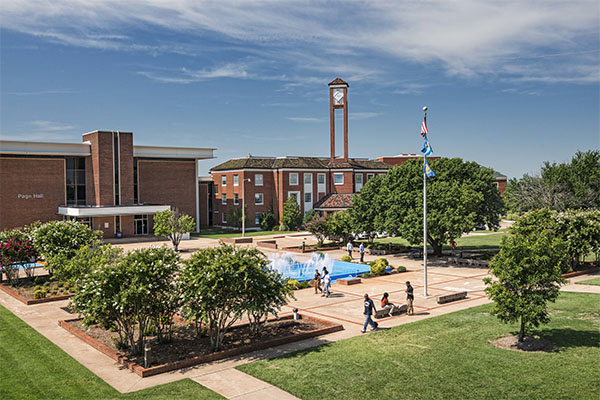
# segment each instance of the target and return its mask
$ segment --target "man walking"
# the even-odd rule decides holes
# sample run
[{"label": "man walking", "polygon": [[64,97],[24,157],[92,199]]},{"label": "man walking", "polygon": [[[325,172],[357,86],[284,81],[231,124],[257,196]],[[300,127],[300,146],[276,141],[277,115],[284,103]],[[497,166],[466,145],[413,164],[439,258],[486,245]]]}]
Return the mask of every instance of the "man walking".
[{"label": "man walking", "polygon": [[407,287],[405,291],[407,294],[407,314],[410,315],[414,315],[413,303],[414,297],[413,292],[413,288],[408,280],[407,282],[406,280],[406,287]]},{"label": "man walking", "polygon": [[372,326],[371,330],[377,330],[378,324],[371,319],[372,315],[375,310],[375,306],[373,302],[366,293],[364,296],[364,308],[365,322],[361,333],[365,333],[366,329],[369,324]]},{"label": "man walking", "polygon": [[318,270],[319,269],[315,269],[315,275],[313,279],[314,281],[314,285],[315,293],[316,295],[319,290],[322,294],[323,292],[323,291],[321,287],[321,276]]},{"label": "man walking", "polygon": [[352,259],[352,256],[353,246],[351,241],[349,241],[347,245],[347,249],[349,257]]},{"label": "man walking", "polygon": [[324,294],[322,294],[322,297],[329,297],[330,293],[330,283],[331,281],[329,273],[327,269],[323,267],[323,278],[322,276],[323,284],[323,288]]},{"label": "man walking", "polygon": [[364,244],[362,241],[359,248],[360,252],[360,262],[363,263],[364,261],[364,257],[365,249]]}]

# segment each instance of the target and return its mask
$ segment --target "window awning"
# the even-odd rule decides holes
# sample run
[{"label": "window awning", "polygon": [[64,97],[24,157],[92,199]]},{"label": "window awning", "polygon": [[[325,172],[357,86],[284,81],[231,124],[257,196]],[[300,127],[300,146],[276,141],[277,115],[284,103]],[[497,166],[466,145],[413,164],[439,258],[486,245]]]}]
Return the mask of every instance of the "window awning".
[{"label": "window awning", "polygon": [[62,215],[76,217],[87,217],[110,216],[129,215],[152,214],[170,209],[170,205],[158,205],[137,204],[133,205],[103,206],[62,206],[58,207],[57,215]]}]

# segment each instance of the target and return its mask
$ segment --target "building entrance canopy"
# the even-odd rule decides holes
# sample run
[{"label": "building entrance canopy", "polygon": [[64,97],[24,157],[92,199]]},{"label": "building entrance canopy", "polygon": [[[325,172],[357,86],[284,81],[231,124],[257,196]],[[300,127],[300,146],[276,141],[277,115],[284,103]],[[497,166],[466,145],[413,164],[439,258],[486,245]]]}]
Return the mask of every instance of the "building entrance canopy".
[{"label": "building entrance canopy", "polygon": [[134,215],[153,214],[170,209],[170,205],[159,205],[137,204],[132,205],[102,206],[59,206],[57,214],[60,215],[75,217],[92,217],[109,216]]}]

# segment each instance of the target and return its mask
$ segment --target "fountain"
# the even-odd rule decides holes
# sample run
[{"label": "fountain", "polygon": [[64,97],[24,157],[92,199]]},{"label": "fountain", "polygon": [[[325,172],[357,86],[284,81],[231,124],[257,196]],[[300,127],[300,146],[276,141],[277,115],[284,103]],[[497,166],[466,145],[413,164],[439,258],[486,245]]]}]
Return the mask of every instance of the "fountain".
[{"label": "fountain", "polygon": [[300,282],[313,280],[315,268],[321,273],[324,267],[329,271],[332,282],[340,278],[363,273],[369,271],[370,267],[367,265],[338,261],[331,259],[328,255],[324,255],[319,253],[313,253],[311,257],[308,261],[298,261],[292,253],[287,253],[283,254],[273,254],[269,256],[270,263],[269,267],[275,270],[281,274],[287,279],[294,279]]}]

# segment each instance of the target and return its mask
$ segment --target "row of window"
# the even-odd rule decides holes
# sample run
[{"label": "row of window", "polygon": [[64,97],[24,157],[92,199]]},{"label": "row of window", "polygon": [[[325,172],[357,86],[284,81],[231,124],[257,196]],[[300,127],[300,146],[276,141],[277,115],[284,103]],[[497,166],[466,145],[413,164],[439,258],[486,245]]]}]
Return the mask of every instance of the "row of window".
[{"label": "row of window", "polygon": [[[260,225],[263,213],[261,212],[257,212],[255,215],[255,223],[256,225]],[[222,224],[226,224],[227,223],[226,219],[226,215],[227,214],[223,213],[220,215],[222,216],[221,220]]]},{"label": "row of window", "polygon": [[[298,185],[299,179],[299,173],[289,173],[289,185],[291,186]],[[334,185],[344,185],[344,173],[334,173]],[[263,186],[263,174],[255,174],[254,181],[255,186]],[[317,184],[325,184],[326,174],[324,173],[317,173]],[[305,185],[312,184],[312,173],[305,173],[303,177]],[[355,174],[355,184],[363,184],[363,174]],[[233,186],[239,186],[239,177],[236,173],[233,177]],[[221,186],[227,186],[227,175],[221,175]],[[374,177],[374,173],[368,173],[366,179],[367,181]],[[218,194],[218,187],[216,187],[217,192]]]},{"label": "row of window", "polygon": [[[263,193],[255,193],[255,205],[263,205],[264,203],[264,197]],[[234,206],[239,204],[239,194],[235,193],[234,195],[233,202]],[[222,194],[221,197],[221,202],[223,205],[227,205],[227,199],[226,194]]]}]

